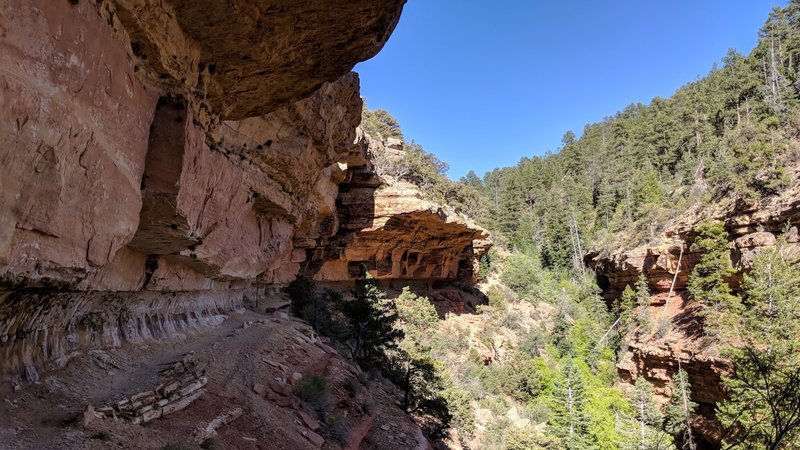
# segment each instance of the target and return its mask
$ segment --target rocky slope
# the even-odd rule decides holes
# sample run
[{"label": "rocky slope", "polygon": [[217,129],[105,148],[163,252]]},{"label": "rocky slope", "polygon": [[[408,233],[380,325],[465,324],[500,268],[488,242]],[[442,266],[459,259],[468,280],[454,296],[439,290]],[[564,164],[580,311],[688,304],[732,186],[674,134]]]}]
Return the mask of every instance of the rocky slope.
[{"label": "rocky slope", "polygon": [[[309,326],[280,312],[264,315],[242,310],[216,317],[221,325],[193,332],[184,339],[169,339],[160,343],[90,351],[77,356],[62,371],[44,375],[41,382],[22,391],[8,394],[0,407],[0,436],[3,448],[28,449],[102,449],[123,448],[162,449],[168,445],[195,448],[205,440],[208,447],[232,449],[351,449],[380,447],[401,450],[430,448],[427,440],[413,420],[399,409],[396,388],[380,376],[368,376],[336,350],[315,336]],[[324,401],[305,401],[295,393],[298,386],[315,376],[323,376],[328,386]]]},{"label": "rocky slope", "polygon": [[723,221],[730,236],[731,261],[738,272],[730,282],[737,288],[742,276],[749,268],[754,256],[762,249],[775,245],[778,236],[783,236],[788,244],[786,250],[800,256],[800,180],[800,165],[790,169],[792,184],[779,194],[751,204],[740,202],[727,205],[699,206],[680,216],[670,224],[660,240],[632,249],[620,249],[610,254],[591,253],[586,257],[587,262],[596,272],[605,297],[609,302],[618,299],[625,287],[634,284],[641,274],[645,274],[651,294],[650,314],[653,332],[645,333],[638,329],[630,338],[630,345],[618,364],[618,370],[623,380],[633,383],[638,376],[643,376],[654,385],[656,392],[665,401],[670,396],[671,378],[679,367],[687,371],[693,388],[692,397],[700,406],[701,417],[696,421],[697,430],[712,444],[718,442],[721,436],[721,429],[714,420],[714,405],[724,398],[720,377],[730,372],[731,368],[725,359],[720,358],[713,342],[704,336],[701,324],[696,314],[699,306],[689,299],[687,288],[688,278],[701,255],[691,250],[691,245],[696,236],[693,230],[698,223],[707,217]]},{"label": "rocky slope", "polygon": [[328,281],[348,281],[363,262],[380,279],[471,280],[475,258],[487,249],[486,231],[425,200],[411,186],[386,184],[371,172],[368,139],[356,131],[361,115],[358,75],[350,72],[354,64],[379,52],[397,22],[404,0],[359,0],[336,5],[323,1],[183,1],[118,0],[94,1],[5,0],[0,11],[0,137],[0,390],[38,380],[41,369],[61,366],[84,350],[160,339],[217,324],[215,317],[246,304],[255,304],[300,272]]}]

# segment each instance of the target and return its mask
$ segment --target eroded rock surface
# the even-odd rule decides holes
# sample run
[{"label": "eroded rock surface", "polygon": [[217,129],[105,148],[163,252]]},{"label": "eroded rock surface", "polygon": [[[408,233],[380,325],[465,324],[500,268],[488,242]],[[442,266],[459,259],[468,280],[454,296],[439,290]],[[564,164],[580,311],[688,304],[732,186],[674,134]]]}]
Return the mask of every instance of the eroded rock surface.
[{"label": "eroded rock surface", "polygon": [[364,265],[375,277],[381,279],[475,281],[477,259],[487,251],[491,245],[488,232],[450,208],[426,200],[415,185],[397,180],[384,181],[370,172],[354,172],[349,180],[342,184],[339,195],[340,231],[330,239],[325,239],[320,247],[309,251],[310,256],[309,273],[318,281],[331,281],[355,279]]},{"label": "eroded rock surface", "polygon": [[800,255],[800,238],[797,233],[800,222],[800,168],[794,167],[791,171],[794,183],[778,195],[765,198],[751,205],[735,204],[725,207],[717,206],[689,212],[672,223],[659,241],[631,249],[621,249],[611,254],[589,253],[586,261],[596,272],[606,300],[612,302],[619,298],[626,286],[635,284],[641,273],[645,275],[651,295],[650,313],[653,331],[646,333],[636,330],[629,338],[630,344],[621,357],[617,368],[623,380],[633,383],[639,376],[643,376],[654,385],[656,392],[664,402],[670,397],[672,376],[681,368],[687,371],[693,390],[691,398],[700,405],[700,416],[694,425],[699,433],[710,442],[718,443],[721,438],[722,427],[714,418],[714,405],[724,399],[721,377],[731,373],[730,364],[720,357],[713,341],[704,335],[698,313],[701,307],[689,299],[687,288],[689,276],[702,255],[691,250],[691,245],[696,236],[693,230],[700,221],[708,217],[723,221],[730,236],[731,260],[737,272],[731,280],[732,287],[738,288],[742,274],[749,270],[756,253],[774,245],[780,235],[787,242],[784,251]]},{"label": "eroded rock surface", "polygon": [[[239,449],[261,448],[276,449],[355,449],[374,446],[394,450],[430,447],[412,418],[396,406],[402,393],[389,388],[386,378],[364,374],[346,355],[347,349],[320,338],[308,325],[281,312],[268,315],[243,311],[230,313],[220,326],[200,330],[190,339],[172,339],[164,343],[83,352],[56,375],[48,374],[43,381],[18,392],[8,393],[0,404],[0,428],[3,432],[3,448],[26,449],[95,449],[99,447],[161,449],[170,445],[196,449],[209,437],[217,447]],[[314,375],[322,375],[326,380],[331,401],[324,411],[303,401],[293,393],[297,385]],[[330,434],[329,417],[334,415],[348,433]]]},{"label": "eroded rock surface", "polygon": [[[351,70],[355,63],[372,57],[382,48],[399,19],[404,0],[362,0],[332,3],[325,0],[211,0],[200,2],[189,0],[116,0],[100,3],[101,14],[129,46],[131,55],[144,79],[164,92],[192,99],[193,106],[226,120],[239,120],[264,115],[312,94],[326,82],[332,82]],[[207,118],[200,114],[196,119],[205,123]]]},{"label": "eroded rock surface", "polygon": [[488,248],[487,234],[460,216],[423,199],[413,186],[380,181],[372,171],[367,137],[357,130],[362,111],[358,76],[350,71],[354,64],[379,52],[397,22],[405,0],[359,0],[347,2],[250,0],[193,2],[182,0],[118,0],[94,1],[6,0],[0,11],[0,256],[0,358],[3,389],[36,380],[41,369],[60,366],[83,350],[183,335],[214,324],[222,314],[259,301],[302,271],[326,281],[351,281],[362,263],[382,279],[471,280],[476,257]]}]

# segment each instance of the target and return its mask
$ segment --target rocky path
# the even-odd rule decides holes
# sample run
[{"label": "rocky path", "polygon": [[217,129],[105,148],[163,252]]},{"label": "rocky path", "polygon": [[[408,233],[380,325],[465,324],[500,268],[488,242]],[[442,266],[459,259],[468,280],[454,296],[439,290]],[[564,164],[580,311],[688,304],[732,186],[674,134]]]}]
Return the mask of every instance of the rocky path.
[{"label": "rocky path", "polygon": [[[415,424],[396,407],[392,385],[358,376],[358,369],[331,347],[314,336],[308,326],[282,313],[262,315],[246,310],[226,316],[219,326],[169,340],[142,346],[91,351],[74,357],[63,369],[45,375],[38,384],[6,396],[0,406],[0,449],[88,449],[133,448],[162,449],[169,445],[181,445],[186,449],[198,448],[202,439],[212,436],[215,448],[244,449],[307,449],[372,448],[372,443],[380,442],[380,448],[424,448],[428,446]],[[292,393],[294,386],[312,373],[319,373],[328,380],[335,407],[329,417],[336,417],[338,433],[331,433],[327,424]],[[188,393],[183,397],[164,393],[164,386],[186,374],[172,369],[185,366],[199,375],[184,382]],[[172,405],[184,397],[188,406],[179,410],[157,404],[161,398]],[[129,411],[140,411],[133,417],[120,418],[119,402],[126,403]],[[150,404],[130,408],[130,404],[141,400]],[[169,414],[161,417],[160,408],[169,408]],[[85,414],[88,404],[98,413]],[[144,414],[147,419],[145,424],[136,424]],[[353,392],[356,382],[360,387]]]}]

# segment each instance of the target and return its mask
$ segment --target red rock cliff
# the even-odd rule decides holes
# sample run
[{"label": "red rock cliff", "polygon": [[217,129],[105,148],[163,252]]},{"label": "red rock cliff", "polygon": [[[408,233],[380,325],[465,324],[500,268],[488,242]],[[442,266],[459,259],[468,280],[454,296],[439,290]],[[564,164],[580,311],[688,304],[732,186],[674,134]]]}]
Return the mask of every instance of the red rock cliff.
[{"label": "red rock cliff", "polygon": [[[161,337],[217,322],[220,313],[259,299],[266,286],[291,280],[302,269],[322,279],[347,279],[353,264],[367,263],[380,277],[470,279],[474,240],[485,238],[484,232],[427,204],[414,206],[395,199],[412,197],[375,184],[363,138],[355,139],[362,106],[354,64],[379,52],[397,22],[405,0],[289,1],[5,0],[0,11],[0,347],[1,376],[16,385],[37,379],[40,368],[63,364],[76,350]],[[359,191],[360,178],[371,178],[367,191]]]},{"label": "red rock cliff", "polygon": [[[700,307],[688,298],[687,285],[690,274],[701,256],[690,249],[695,236],[693,229],[703,219],[709,217],[723,221],[730,235],[731,260],[738,273],[731,282],[736,288],[758,251],[775,244],[776,236],[783,234],[789,246],[788,250],[800,255],[800,238],[797,233],[800,222],[800,168],[796,167],[791,170],[794,183],[780,194],[749,205],[739,203],[726,206],[699,207],[681,216],[670,225],[661,240],[629,250],[619,249],[611,254],[589,253],[586,261],[596,272],[605,297],[609,302],[618,299],[625,287],[634,284],[642,273],[646,276],[651,294],[650,314],[653,331],[649,333],[635,332],[629,337],[629,346],[621,356],[617,369],[623,381],[633,382],[641,375],[654,385],[657,394],[666,402],[672,389],[671,378],[679,367],[687,371],[693,388],[692,399],[700,405],[700,416],[695,424],[697,430],[714,446],[721,437],[721,428],[714,419],[714,405],[725,397],[720,377],[731,370],[729,363],[720,357],[714,342],[705,337],[697,312]],[[669,291],[675,280],[671,298]]]}]

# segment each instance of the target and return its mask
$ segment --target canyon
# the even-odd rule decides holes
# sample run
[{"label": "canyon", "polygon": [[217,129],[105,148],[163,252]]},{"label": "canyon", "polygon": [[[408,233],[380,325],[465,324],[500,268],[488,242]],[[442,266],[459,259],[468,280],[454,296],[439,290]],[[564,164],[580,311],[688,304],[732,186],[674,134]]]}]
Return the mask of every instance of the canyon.
[{"label": "canyon", "polygon": [[[486,306],[488,297],[474,288],[493,243],[491,234],[470,218],[407,181],[381,172],[376,157],[403,158],[404,142],[364,131],[359,77],[352,67],[379,52],[397,25],[406,0],[301,1],[237,0],[4,0],[0,2],[0,282],[0,394],[7,398],[0,412],[0,444],[32,448],[103,448],[96,437],[109,433],[122,444],[163,449],[174,438],[199,443],[213,436],[233,448],[366,448],[368,443],[388,448],[432,448],[418,424],[397,406],[398,388],[380,374],[361,371],[339,344],[284,312],[288,303],[281,289],[300,276],[345,293],[365,269],[395,298],[407,284],[431,298],[440,318],[464,315],[446,326],[468,332],[460,357],[481,359],[477,365],[504,367],[517,347],[530,344],[537,357],[553,349],[516,335],[550,332],[560,310],[545,299],[511,292],[497,272],[484,286],[503,299],[491,307],[513,303],[503,322],[531,319],[496,346],[478,306]],[[706,334],[686,286],[701,255],[692,248],[696,225],[706,217],[723,221],[730,236],[735,290],[758,252],[785,238],[785,251],[800,257],[800,166],[794,165],[782,192],[751,202],[699,205],[672,219],[657,238],[639,246],[589,251],[583,261],[593,271],[608,307],[644,274],[650,291],[651,331],[635,330],[615,363],[621,385],[647,379],[663,407],[672,393],[672,376],[681,368],[688,373],[699,412],[692,425],[705,447],[717,449],[725,431],[715,418],[715,405],[725,398],[722,379],[734,371]],[[300,381],[322,374],[329,378],[338,416],[322,426],[292,394]],[[518,415],[514,405],[508,419],[544,435],[549,424]],[[478,420],[486,434],[495,417],[485,404]],[[338,426],[349,430],[348,436],[322,435]],[[524,198],[529,209],[542,199]]]},{"label": "canyon", "polygon": [[738,290],[743,274],[750,269],[754,256],[761,250],[775,246],[779,237],[785,241],[783,250],[791,259],[800,256],[800,238],[796,224],[800,218],[800,166],[790,167],[792,183],[778,194],[755,201],[695,208],[675,218],[656,241],[630,249],[621,248],[608,254],[595,250],[586,255],[586,264],[596,272],[606,302],[618,300],[626,286],[634,286],[640,276],[644,274],[651,296],[649,315],[654,333],[634,333],[617,366],[621,381],[633,384],[638,377],[643,377],[652,384],[661,402],[666,403],[672,391],[672,377],[680,368],[686,371],[693,389],[691,399],[699,404],[699,414],[693,425],[698,433],[712,445],[718,445],[725,431],[715,419],[715,405],[727,397],[722,385],[722,376],[732,376],[734,368],[720,355],[714,340],[706,336],[698,312],[702,307],[690,298],[687,288],[689,276],[702,255],[691,247],[696,237],[695,227],[705,218],[722,221],[729,234],[730,259],[736,271],[729,283]]},{"label": "canyon", "polygon": [[337,8],[326,2],[240,2],[231,10],[225,2],[204,2],[204,7],[178,0],[167,2],[134,1],[8,2],[2,17],[2,152],[0,156],[0,320],[3,385],[17,388],[39,379],[39,370],[62,366],[79,351],[165,338],[181,331],[213,324],[215,316],[261,300],[300,273],[321,281],[352,282],[362,263],[379,279],[470,281],[478,257],[489,248],[488,233],[466,219],[424,200],[415,186],[384,182],[370,167],[370,138],[356,129],[362,117],[358,76],[350,68],[380,50],[396,24],[404,1],[359,1]]}]

